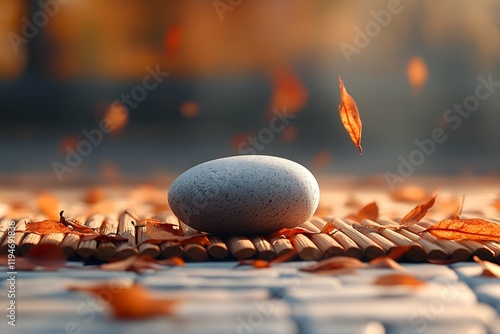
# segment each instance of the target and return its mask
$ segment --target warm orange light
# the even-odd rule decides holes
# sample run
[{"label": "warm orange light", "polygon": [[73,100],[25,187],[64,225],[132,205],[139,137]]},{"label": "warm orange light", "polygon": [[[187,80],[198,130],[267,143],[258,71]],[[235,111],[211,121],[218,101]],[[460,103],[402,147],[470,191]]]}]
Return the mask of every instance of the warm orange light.
[{"label": "warm orange light", "polygon": [[419,94],[428,77],[428,71],[426,63],[419,57],[415,56],[410,59],[407,66],[407,76],[411,87],[414,94]]},{"label": "warm orange light", "polygon": [[277,108],[281,110],[285,108],[288,113],[295,113],[301,110],[306,103],[308,98],[308,94],[300,79],[295,74],[292,69],[288,67],[284,67],[273,71],[272,76],[273,92],[271,100],[270,109]]},{"label": "warm orange light", "polygon": [[191,118],[196,117],[199,113],[200,107],[198,103],[188,101],[183,103],[180,108],[180,113],[183,117],[187,118]]},{"label": "warm orange light", "polygon": [[125,126],[128,122],[128,113],[127,109],[124,105],[119,102],[113,102],[107,110],[105,116],[108,128],[110,129],[111,133],[116,134],[120,132]]}]

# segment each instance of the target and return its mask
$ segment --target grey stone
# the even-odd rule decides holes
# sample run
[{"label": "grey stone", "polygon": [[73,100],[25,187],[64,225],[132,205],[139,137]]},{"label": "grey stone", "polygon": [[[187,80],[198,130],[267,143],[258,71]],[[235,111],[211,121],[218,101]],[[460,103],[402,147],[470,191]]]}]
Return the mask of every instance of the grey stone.
[{"label": "grey stone", "polygon": [[251,155],[253,156],[235,156],[209,161],[196,166],[183,173],[173,182],[168,195],[169,205],[178,218],[189,226],[197,230],[223,235],[254,235],[271,233],[283,228],[293,228],[303,223],[312,216],[319,203],[319,186],[313,175],[302,165],[286,159],[270,156]]}]

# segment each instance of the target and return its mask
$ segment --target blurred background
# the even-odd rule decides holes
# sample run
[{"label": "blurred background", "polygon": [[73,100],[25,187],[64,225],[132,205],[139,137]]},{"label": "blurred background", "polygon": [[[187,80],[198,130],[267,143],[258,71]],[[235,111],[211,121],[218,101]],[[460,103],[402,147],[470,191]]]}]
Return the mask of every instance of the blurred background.
[{"label": "blurred background", "polygon": [[[211,159],[255,151],[260,154],[277,155],[298,161],[318,175],[381,177],[387,172],[397,173],[402,158],[407,160],[417,148],[415,141],[429,139],[434,128],[442,128],[447,138],[411,172],[411,177],[423,175],[459,175],[498,176],[500,163],[500,86],[478,105],[477,110],[455,122],[447,121],[445,116],[448,109],[474,95],[482,77],[500,81],[500,2],[496,0],[387,1],[313,0],[0,0],[0,179],[2,183],[33,185],[39,182],[56,185],[92,182],[128,182],[141,181],[164,182],[193,165]],[[352,144],[339,119],[339,74],[357,103],[363,123],[362,156]],[[288,124],[273,121],[278,113]],[[111,130],[103,132],[103,119]]]}]

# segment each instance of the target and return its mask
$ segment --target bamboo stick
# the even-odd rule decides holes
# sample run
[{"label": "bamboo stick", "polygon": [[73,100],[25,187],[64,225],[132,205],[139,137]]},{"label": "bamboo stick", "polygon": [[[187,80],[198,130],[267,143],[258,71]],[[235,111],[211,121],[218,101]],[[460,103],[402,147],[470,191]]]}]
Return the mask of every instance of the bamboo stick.
[{"label": "bamboo stick", "polygon": [[[81,241],[78,246],[76,252],[78,255],[85,259],[89,258],[96,253],[97,247],[97,240],[88,240],[86,241]],[[101,226],[105,218],[102,214],[95,214],[88,218],[85,225],[95,230],[100,229]]]},{"label": "bamboo stick", "polygon": [[[344,255],[360,259],[363,255],[363,250],[351,239],[343,232],[338,230],[330,234],[330,237],[334,239],[337,243],[341,245],[344,250]],[[316,216],[312,216],[309,221],[321,230],[327,223],[325,220]]]},{"label": "bamboo stick", "polygon": [[[441,248],[438,244],[431,242],[405,229],[401,229],[397,231],[397,232],[411,240],[416,242],[420,244],[425,252],[427,258],[432,259],[444,259],[448,258],[447,252]],[[398,223],[392,220],[386,219],[380,219],[379,222],[381,225],[386,226],[401,227]]]},{"label": "bamboo stick", "polygon": [[320,251],[323,258],[326,258],[334,256],[339,256],[344,255],[345,251],[343,247],[335,240],[329,236],[325,234],[319,234],[320,230],[318,227],[309,221],[308,221],[300,226],[318,234],[313,234],[308,237],[316,244],[316,245]]},{"label": "bamboo stick", "polygon": [[382,248],[372,240],[363,234],[356,230],[349,224],[342,220],[335,218],[332,222],[337,229],[341,230],[354,241],[364,250],[364,254],[366,258],[370,260],[374,258],[379,257],[385,254],[384,248]]},{"label": "bamboo stick", "polygon": [[222,238],[213,235],[209,235],[207,236],[210,241],[210,245],[207,246],[207,251],[211,257],[218,259],[223,259],[227,257],[229,253],[227,246],[224,242]]},{"label": "bamboo stick", "polygon": [[[108,241],[106,242],[102,242],[97,246],[97,250],[95,255],[97,259],[104,260],[108,260],[112,258],[116,254],[117,250],[117,246],[112,242]],[[106,217],[100,229],[100,234],[105,235],[112,235],[117,234],[118,224],[118,216],[115,214],[111,214]]]},{"label": "bamboo stick", "polygon": [[[423,221],[418,225],[416,224],[409,227],[408,230],[414,233],[419,235],[429,241],[438,244],[446,251],[448,255],[459,261],[464,261],[470,258],[471,254],[471,251],[458,242],[451,240],[445,240],[439,239],[432,235],[428,233],[423,233],[426,229],[423,225],[427,222]],[[428,226],[430,224],[425,224]]]},{"label": "bamboo stick", "polygon": [[127,238],[127,242],[121,243],[118,246],[115,255],[116,259],[124,259],[134,255],[138,255],[138,250],[136,246],[136,232],[133,218],[127,213],[124,212],[119,215],[118,220],[118,234],[123,237]]},{"label": "bamboo stick", "polygon": [[[22,241],[25,236],[26,232],[21,232],[22,231],[26,229],[26,223],[31,221],[31,220],[27,218],[23,218],[18,220],[15,226],[15,230],[19,232],[15,232],[13,245],[14,243],[15,247],[15,254],[19,254],[19,249]],[[0,247],[0,254],[4,254],[8,252],[9,246],[9,239],[7,238],[6,237]]]},{"label": "bamboo stick", "polygon": [[281,238],[273,240],[272,239],[271,243],[277,255],[277,256],[281,256],[294,250],[295,249],[293,245],[291,243],[289,239]]},{"label": "bamboo stick", "polygon": [[254,236],[256,237],[249,238],[255,247],[258,253],[257,252],[257,257],[261,259],[269,261],[270,260],[276,258],[276,253],[274,249],[271,244],[266,238],[258,236]]},{"label": "bamboo stick", "polygon": [[146,243],[145,241],[149,240],[150,238],[147,233],[146,228],[146,226],[137,226],[136,228],[137,240],[138,250],[140,255],[145,255],[150,256],[154,258],[159,257],[160,253],[161,255],[161,250],[159,246],[151,243]]},{"label": "bamboo stick", "polygon": [[[184,257],[184,251],[181,245],[176,242],[168,241],[164,241],[160,246],[161,253],[163,257],[168,258],[175,256],[182,258]],[[169,224],[175,225],[179,227],[179,222],[176,216],[175,216],[170,213],[161,213],[163,214],[155,215],[155,218],[164,221]],[[174,237],[173,233],[171,237]]]},{"label": "bamboo stick", "polygon": [[365,228],[359,223],[357,222],[352,222],[352,227],[360,233],[372,240],[373,242],[382,248],[385,253],[388,253],[392,248],[396,247],[396,244],[386,238],[382,235],[378,233],[371,232]]},{"label": "bamboo stick", "polygon": [[239,259],[248,259],[252,257],[256,254],[256,249],[252,242],[248,238],[239,236],[232,236],[234,237],[229,237],[225,240],[229,250],[233,256]]},{"label": "bamboo stick", "polygon": [[[205,261],[208,259],[208,255],[207,251],[205,247],[199,244],[192,243],[184,245],[183,249],[185,254],[185,258],[188,260],[198,262]],[[188,226],[179,220],[179,228],[183,231],[186,236],[191,235],[199,234],[198,231]]]},{"label": "bamboo stick", "polygon": [[297,234],[292,242],[292,244],[296,247],[297,253],[300,259],[307,260],[316,260],[320,258],[322,254],[318,248],[306,235],[302,234]]},{"label": "bamboo stick", "polygon": [[371,220],[365,220],[363,223],[365,224],[367,229],[371,224],[377,229],[377,233],[367,233],[368,236],[374,234],[379,234],[383,236],[388,240],[392,242],[398,246],[410,246],[410,248],[405,254],[405,258],[411,261],[418,262],[425,260],[427,254],[423,249],[421,245],[405,236],[390,229],[386,229],[381,225]]},{"label": "bamboo stick", "polygon": [[[11,222],[13,222],[13,220],[9,219],[2,219],[0,222],[0,234],[1,232],[0,241],[0,245],[2,244],[7,237],[8,233],[8,227]],[[14,224],[15,226],[15,221]]]}]

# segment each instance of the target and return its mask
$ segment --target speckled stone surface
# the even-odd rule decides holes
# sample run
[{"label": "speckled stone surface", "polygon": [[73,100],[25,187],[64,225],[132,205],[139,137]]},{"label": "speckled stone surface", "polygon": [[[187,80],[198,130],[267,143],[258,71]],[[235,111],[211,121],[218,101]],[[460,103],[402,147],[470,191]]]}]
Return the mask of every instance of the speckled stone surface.
[{"label": "speckled stone surface", "polygon": [[168,199],[170,207],[177,217],[192,228],[202,231],[225,235],[247,235],[268,234],[283,228],[296,227],[309,219],[318,206],[320,192],[318,184],[313,175],[303,166],[290,160],[271,156],[252,155],[250,156],[236,156],[209,161],[196,166],[181,174],[173,183],[169,191]]}]

